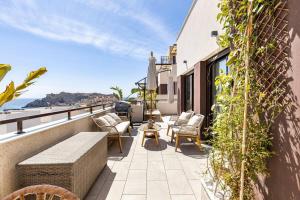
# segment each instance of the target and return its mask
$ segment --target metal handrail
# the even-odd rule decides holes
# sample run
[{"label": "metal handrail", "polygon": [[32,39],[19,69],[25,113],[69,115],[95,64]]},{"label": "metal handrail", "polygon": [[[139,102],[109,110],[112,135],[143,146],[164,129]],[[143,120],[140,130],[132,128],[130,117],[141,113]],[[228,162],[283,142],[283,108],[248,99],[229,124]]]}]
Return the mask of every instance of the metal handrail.
[{"label": "metal handrail", "polygon": [[2,125],[12,123],[17,123],[17,133],[19,134],[24,133],[23,128],[23,121],[38,118],[45,117],[59,114],[66,113],[68,114],[68,120],[71,120],[71,112],[81,110],[89,109],[89,111],[92,115],[93,111],[93,108],[102,106],[103,110],[104,110],[106,106],[111,105],[109,106],[113,106],[113,102],[109,102],[111,103],[92,105],[93,106],[88,106],[77,108],[69,109],[58,111],[46,113],[34,115],[27,116],[10,119],[0,121],[0,125]]}]

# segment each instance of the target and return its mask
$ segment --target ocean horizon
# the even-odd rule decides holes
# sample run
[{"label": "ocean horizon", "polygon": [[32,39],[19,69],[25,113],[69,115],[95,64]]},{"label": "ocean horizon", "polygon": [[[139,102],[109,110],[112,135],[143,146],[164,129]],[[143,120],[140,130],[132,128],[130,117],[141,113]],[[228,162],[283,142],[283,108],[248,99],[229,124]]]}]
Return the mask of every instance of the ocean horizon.
[{"label": "ocean horizon", "polygon": [[0,110],[15,109],[21,109],[29,103],[37,99],[38,98],[19,98],[17,99],[16,99],[3,105],[4,106],[0,107]]}]

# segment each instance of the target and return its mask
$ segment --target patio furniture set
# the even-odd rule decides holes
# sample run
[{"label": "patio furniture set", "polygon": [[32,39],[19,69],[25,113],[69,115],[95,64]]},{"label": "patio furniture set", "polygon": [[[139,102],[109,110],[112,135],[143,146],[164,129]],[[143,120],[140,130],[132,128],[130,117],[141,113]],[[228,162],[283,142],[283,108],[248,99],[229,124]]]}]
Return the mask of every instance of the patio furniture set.
[{"label": "patio furniture set", "polygon": [[[81,132],[31,157],[19,163],[17,166],[18,175],[20,186],[24,188],[13,193],[6,197],[5,200],[20,199],[24,199],[28,195],[36,195],[37,199],[58,199],[56,198],[75,200],[84,198],[98,176],[107,163],[107,139],[113,139],[118,141],[120,152],[122,152],[122,137],[127,131],[131,137],[130,121],[120,118],[116,113],[108,113],[103,116],[97,118],[92,116],[92,119],[102,132]],[[184,112],[175,120],[168,121],[168,130],[167,135],[172,129],[171,144],[176,139],[175,152],[179,146],[181,138],[189,138],[196,141],[196,143],[200,148],[200,130],[205,116],[191,112]],[[146,124],[142,124],[139,129],[143,134],[142,147],[144,144],[145,137],[151,133],[155,139],[157,145],[159,145],[159,133],[161,126],[156,123],[151,127]]]}]

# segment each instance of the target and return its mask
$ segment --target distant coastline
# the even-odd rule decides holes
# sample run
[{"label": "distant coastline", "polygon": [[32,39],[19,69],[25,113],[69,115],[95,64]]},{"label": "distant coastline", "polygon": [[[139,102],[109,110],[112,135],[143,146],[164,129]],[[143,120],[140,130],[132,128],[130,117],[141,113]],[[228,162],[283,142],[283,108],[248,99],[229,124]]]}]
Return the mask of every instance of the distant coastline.
[{"label": "distant coastline", "polygon": [[12,101],[5,104],[1,107],[0,108],[0,112],[3,111],[22,110],[26,109],[52,107],[59,107],[72,106],[76,105],[77,106],[94,104],[95,103],[99,103],[103,102],[103,103],[115,100],[115,98],[112,94],[90,93],[74,93],[60,92],[62,93],[54,94],[47,94],[46,97],[42,98],[18,98]]},{"label": "distant coastline", "polygon": [[111,101],[113,101],[115,97],[111,94],[93,93],[75,93],[61,92],[57,94],[50,93],[52,94],[47,94],[46,97],[45,97],[41,99],[37,99],[25,105],[25,108],[36,108],[43,107],[62,106],[72,106],[77,105],[75,106],[85,105],[89,105],[97,103],[103,103]]},{"label": "distant coastline", "polygon": [[19,98],[17,99],[16,99],[12,101],[5,104],[1,107],[0,108],[1,111],[8,110],[13,110],[24,109],[24,108],[27,104],[36,100],[38,99],[36,98]]}]

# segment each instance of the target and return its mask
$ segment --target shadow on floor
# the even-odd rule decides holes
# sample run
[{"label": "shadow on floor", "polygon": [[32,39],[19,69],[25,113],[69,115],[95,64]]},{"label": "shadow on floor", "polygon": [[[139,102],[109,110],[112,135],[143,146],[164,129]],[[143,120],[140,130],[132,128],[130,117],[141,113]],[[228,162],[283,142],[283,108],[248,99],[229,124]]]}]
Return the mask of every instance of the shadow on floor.
[{"label": "shadow on floor", "polygon": [[155,140],[154,138],[152,139],[145,139],[144,147],[146,150],[153,151],[161,151],[167,149],[167,142],[165,140],[161,139],[159,139],[159,145],[157,145]]},{"label": "shadow on floor", "polygon": [[134,138],[129,136],[124,136],[123,138],[122,136],[122,141],[123,151],[124,152],[120,153],[119,144],[118,146],[118,141],[112,141],[112,143],[108,148],[108,155],[110,158],[110,160],[120,161],[121,160],[125,157],[127,157],[131,148]]},{"label": "shadow on floor", "polygon": [[99,175],[88,193],[88,195],[83,199],[86,200],[95,199],[100,200],[104,200],[106,199],[108,195],[114,179],[116,175],[116,173],[113,173],[109,167],[107,166],[105,166],[101,173]]}]

